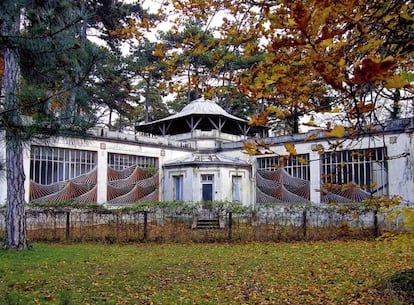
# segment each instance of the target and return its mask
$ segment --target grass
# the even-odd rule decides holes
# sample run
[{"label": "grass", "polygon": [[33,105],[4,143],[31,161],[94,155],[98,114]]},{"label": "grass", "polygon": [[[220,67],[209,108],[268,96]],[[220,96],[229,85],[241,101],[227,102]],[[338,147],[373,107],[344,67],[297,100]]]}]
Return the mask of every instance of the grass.
[{"label": "grass", "polygon": [[414,257],[412,249],[402,251],[390,241],[338,241],[334,242],[262,243],[234,244],[137,244],[133,245],[77,244],[34,244],[32,250],[21,252],[0,251],[0,304],[402,304],[412,296],[410,291],[401,293],[393,283],[398,274],[405,272],[414,266]]}]

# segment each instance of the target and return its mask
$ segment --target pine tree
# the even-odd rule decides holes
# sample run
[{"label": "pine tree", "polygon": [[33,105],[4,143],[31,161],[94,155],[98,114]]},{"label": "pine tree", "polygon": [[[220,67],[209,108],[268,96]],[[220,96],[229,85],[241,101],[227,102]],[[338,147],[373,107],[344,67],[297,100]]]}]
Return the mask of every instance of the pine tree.
[{"label": "pine tree", "polygon": [[[4,69],[1,88],[0,113],[0,127],[4,130],[6,146],[7,211],[6,220],[6,248],[19,250],[27,248],[25,213],[25,175],[23,165],[23,150],[25,143],[32,138],[67,133],[79,135],[95,124],[97,119],[91,109],[93,105],[90,101],[93,94],[90,89],[93,85],[93,77],[88,77],[102,58],[102,53],[97,46],[86,40],[86,27],[104,25],[102,32],[108,35],[104,38],[110,39],[109,33],[128,18],[143,16],[143,12],[139,4],[124,5],[119,1],[101,1],[47,0],[38,1],[26,0],[5,0],[0,3],[1,44],[3,48]],[[118,42],[117,38],[110,41],[116,53]],[[88,80],[90,86],[81,86]],[[108,12],[114,13],[111,15],[104,15]]]},{"label": "pine tree", "polygon": [[20,33],[20,7],[17,5],[13,5],[12,1],[4,1],[1,5],[1,11],[8,13],[1,16],[1,33],[3,37],[11,37],[4,44],[4,74],[2,90],[3,101],[1,119],[2,125],[5,131],[6,151],[7,189],[7,216],[6,214],[7,247],[11,249],[27,249],[24,190],[24,186],[25,176],[23,166],[23,140],[20,132],[23,127],[23,122],[21,112],[18,106],[19,98],[19,87],[21,76],[21,72],[19,64],[19,52],[17,47],[15,37],[19,37]]}]

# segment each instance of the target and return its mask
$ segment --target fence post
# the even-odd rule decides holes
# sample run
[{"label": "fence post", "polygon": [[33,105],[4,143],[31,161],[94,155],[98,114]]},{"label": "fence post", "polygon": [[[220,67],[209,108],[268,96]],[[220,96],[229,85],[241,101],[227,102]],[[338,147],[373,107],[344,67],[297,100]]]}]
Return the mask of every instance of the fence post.
[{"label": "fence post", "polygon": [[228,213],[228,240],[231,241],[232,239],[232,225],[233,227],[232,213],[230,210]]},{"label": "fence post", "polygon": [[119,230],[120,232],[119,224],[120,226],[119,221],[119,213],[121,212],[117,211],[116,214],[116,232],[115,230],[116,234],[116,242],[120,242],[119,237]]},{"label": "fence post", "polygon": [[70,210],[67,210],[66,213],[66,218],[65,235],[66,241],[67,243],[70,242]]},{"label": "fence post", "polygon": [[373,214],[373,219],[374,233],[374,237],[377,238],[380,236],[380,231],[378,217],[378,208],[376,207],[374,207]]},{"label": "fence post", "polygon": [[307,232],[307,214],[306,207],[303,211],[303,221],[302,225],[303,233],[303,237],[306,238]]},{"label": "fence post", "polygon": [[143,235],[144,241],[147,241],[148,235],[148,212],[146,211],[143,212],[144,216],[144,233],[143,231],[144,237]]}]

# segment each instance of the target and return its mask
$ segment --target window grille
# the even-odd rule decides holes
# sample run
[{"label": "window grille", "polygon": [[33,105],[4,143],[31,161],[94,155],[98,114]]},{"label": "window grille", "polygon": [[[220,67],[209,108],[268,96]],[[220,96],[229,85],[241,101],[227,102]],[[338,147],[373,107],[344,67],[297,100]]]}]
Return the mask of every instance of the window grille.
[{"label": "window grille", "polygon": [[36,183],[46,185],[71,179],[89,172],[95,168],[97,159],[97,153],[94,151],[78,150],[62,148],[42,146],[31,146],[30,173],[30,179]]},{"label": "window grille", "polygon": [[331,152],[327,152],[322,155],[322,160],[321,164],[322,168],[321,173],[322,175],[321,180],[322,184],[330,183],[328,184],[340,185],[352,183],[358,185],[363,189],[375,195],[384,195],[388,194],[387,188],[388,184],[386,154],[386,150],[383,146],[382,148],[375,148],[341,151]]},{"label": "window grille", "polygon": [[289,175],[293,177],[298,178],[305,180],[310,180],[309,154],[299,154],[295,156],[279,156],[263,157],[257,158],[257,169],[260,170],[275,171],[279,168],[283,167],[283,168]]},{"label": "window grille", "polygon": [[158,157],[153,157],[134,155],[122,154],[112,153],[108,153],[108,165],[112,168],[116,170],[121,170],[132,166],[145,167],[153,167],[158,168]]},{"label": "window grille", "polygon": [[204,182],[212,182],[214,179],[214,175],[210,174],[202,174],[201,177],[201,181]]}]

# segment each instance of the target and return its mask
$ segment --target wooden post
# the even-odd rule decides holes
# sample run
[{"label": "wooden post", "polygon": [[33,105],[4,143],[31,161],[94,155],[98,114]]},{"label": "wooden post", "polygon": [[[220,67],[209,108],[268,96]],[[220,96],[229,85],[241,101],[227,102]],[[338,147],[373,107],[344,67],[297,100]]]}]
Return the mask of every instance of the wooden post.
[{"label": "wooden post", "polygon": [[143,212],[144,216],[144,232],[143,230],[144,237],[143,235],[144,241],[147,241],[148,235],[148,212],[146,211]]},{"label": "wooden post", "polygon": [[116,242],[119,242],[119,228],[120,230],[119,225],[120,225],[119,222],[119,211],[117,211],[116,214],[116,222],[115,226]]},{"label": "wooden post", "polygon": [[378,216],[378,207],[375,207],[373,211],[373,219],[374,233],[374,237],[377,238],[380,236],[380,232]]},{"label": "wooden post", "polygon": [[228,240],[231,241],[232,239],[232,228],[233,226],[232,213],[230,210],[228,213]]},{"label": "wooden post", "polygon": [[306,238],[307,232],[307,212],[305,208],[303,211],[303,221],[302,225],[303,233],[303,237]]},{"label": "wooden post", "polygon": [[70,210],[66,211],[66,221],[65,232],[66,242],[70,242],[70,211],[68,211]]}]

